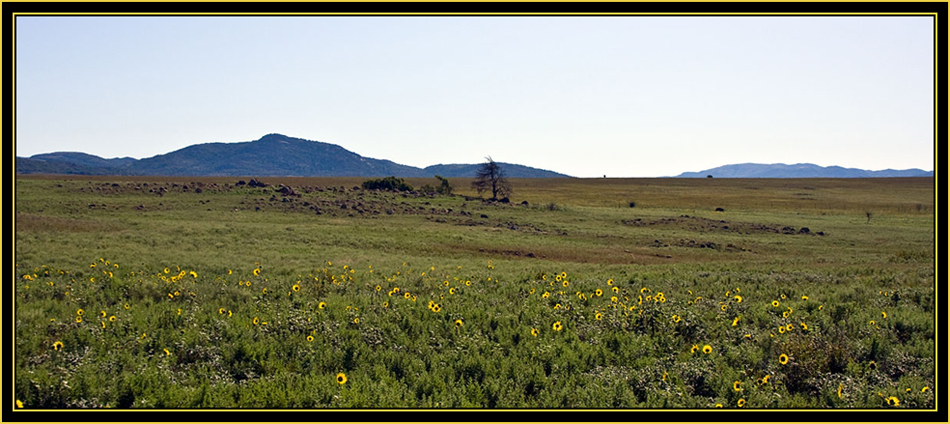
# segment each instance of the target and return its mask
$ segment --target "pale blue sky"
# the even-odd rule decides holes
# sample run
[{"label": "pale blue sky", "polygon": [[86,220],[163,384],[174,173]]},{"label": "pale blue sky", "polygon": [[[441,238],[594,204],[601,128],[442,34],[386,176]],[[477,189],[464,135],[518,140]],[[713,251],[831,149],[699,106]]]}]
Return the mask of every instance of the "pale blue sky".
[{"label": "pale blue sky", "polygon": [[479,163],[485,156],[582,177],[656,177],[736,163],[811,163],[870,169],[934,168],[934,30],[932,17],[313,17],[20,17],[16,19],[16,155],[22,156],[59,151],[80,151],[106,157],[150,157],[197,143],[252,141],[270,132],[336,144],[362,155],[420,167],[441,163]]}]

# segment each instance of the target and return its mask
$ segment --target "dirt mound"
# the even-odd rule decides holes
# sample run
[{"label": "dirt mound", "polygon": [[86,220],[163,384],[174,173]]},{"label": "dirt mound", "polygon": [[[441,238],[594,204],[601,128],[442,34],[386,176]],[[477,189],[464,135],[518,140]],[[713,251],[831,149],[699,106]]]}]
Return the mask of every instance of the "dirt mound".
[{"label": "dirt mound", "polygon": [[639,218],[621,221],[621,224],[638,227],[677,227],[702,233],[707,232],[729,232],[747,234],[769,233],[795,235],[824,235],[824,232],[811,232],[806,226],[800,229],[790,226],[745,222],[732,222],[724,220],[716,220],[686,215],[649,220]]}]

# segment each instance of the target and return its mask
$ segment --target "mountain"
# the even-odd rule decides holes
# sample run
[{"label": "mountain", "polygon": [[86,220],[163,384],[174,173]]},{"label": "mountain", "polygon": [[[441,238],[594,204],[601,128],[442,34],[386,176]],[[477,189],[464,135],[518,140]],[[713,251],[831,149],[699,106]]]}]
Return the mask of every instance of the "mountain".
[{"label": "mountain", "polygon": [[[400,164],[390,161],[364,157],[333,144],[296,138],[278,134],[269,134],[256,141],[228,143],[208,143],[192,145],[169,153],[139,160],[128,158],[105,159],[89,154],[73,152],[59,152],[35,155],[29,158],[16,157],[16,172],[21,174],[38,173],[113,175],[197,176],[349,176],[378,177],[388,176],[429,178],[436,174],[446,177],[473,177],[479,164],[435,165],[424,169]],[[515,164],[501,164],[508,177],[517,178],[569,177],[562,174]]]},{"label": "mountain", "polygon": [[698,172],[685,172],[673,178],[705,178],[710,175],[715,178],[863,178],[886,177],[917,177],[934,176],[934,171],[924,171],[919,169],[895,170],[890,169],[877,171],[873,171],[835,166],[824,167],[808,163],[795,164],[791,165],[783,164],[763,164],[746,163],[740,164],[726,165]]},{"label": "mountain", "polygon": [[16,157],[15,170],[17,174],[56,174],[79,175],[131,175],[126,168],[101,167],[79,164],[63,160],[55,159],[36,159],[34,158]]}]

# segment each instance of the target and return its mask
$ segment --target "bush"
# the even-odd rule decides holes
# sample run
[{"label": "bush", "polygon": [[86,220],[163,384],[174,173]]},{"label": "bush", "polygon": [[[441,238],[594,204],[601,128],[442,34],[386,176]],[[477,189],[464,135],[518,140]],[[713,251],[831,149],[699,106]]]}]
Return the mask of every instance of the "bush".
[{"label": "bush", "polygon": [[372,189],[394,191],[411,191],[414,189],[406,183],[403,179],[392,176],[381,179],[363,181],[362,186],[363,189],[372,190]]},{"label": "bush", "polygon": [[447,179],[438,175],[434,176],[442,182],[437,188],[428,184],[425,185],[420,188],[421,191],[427,193],[437,193],[441,195],[450,196],[452,193],[453,188]]}]

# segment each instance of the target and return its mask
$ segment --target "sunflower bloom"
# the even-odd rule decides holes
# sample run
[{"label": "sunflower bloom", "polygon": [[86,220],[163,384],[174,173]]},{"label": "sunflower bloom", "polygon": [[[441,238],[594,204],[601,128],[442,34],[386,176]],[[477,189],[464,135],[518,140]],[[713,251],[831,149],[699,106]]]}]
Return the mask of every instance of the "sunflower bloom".
[{"label": "sunflower bloom", "polygon": [[52,347],[57,351],[63,348],[63,344],[61,341],[57,341],[53,343]]},{"label": "sunflower bloom", "polygon": [[295,283],[292,287],[292,289],[294,292],[298,292],[300,289],[301,288],[300,285],[296,284]]},{"label": "sunflower bloom", "polygon": [[341,372],[342,373],[338,373],[336,377],[336,381],[341,385],[345,384],[347,382],[347,378],[345,374]]},{"label": "sunflower bloom", "polygon": [[454,323],[457,328],[461,328],[464,324],[462,320],[460,319],[458,319],[454,321]]},{"label": "sunflower bloom", "polygon": [[782,354],[779,356],[779,360],[780,364],[785,365],[788,363],[789,359],[789,358],[786,354]]},{"label": "sunflower bloom", "polygon": [[733,385],[733,387],[734,391],[738,392],[742,391],[741,384],[741,382],[739,381],[735,381]]},{"label": "sunflower bloom", "polygon": [[531,331],[532,336],[537,337],[538,333],[539,333],[537,329],[536,328],[532,328]]},{"label": "sunflower bloom", "polygon": [[553,323],[552,328],[555,331],[561,331],[561,330],[563,327],[561,323],[561,321],[555,321],[557,322]]},{"label": "sunflower bloom", "polygon": [[745,399],[739,399],[737,403],[737,406],[741,408],[742,407],[743,407],[746,403]]},{"label": "sunflower bloom", "polygon": [[712,348],[711,346],[707,344],[708,345],[704,345],[703,350],[702,348],[704,354],[708,354],[712,352]]}]

